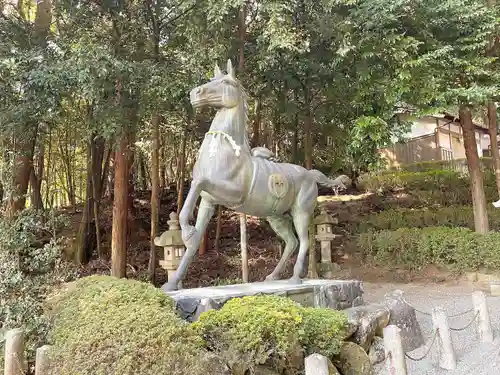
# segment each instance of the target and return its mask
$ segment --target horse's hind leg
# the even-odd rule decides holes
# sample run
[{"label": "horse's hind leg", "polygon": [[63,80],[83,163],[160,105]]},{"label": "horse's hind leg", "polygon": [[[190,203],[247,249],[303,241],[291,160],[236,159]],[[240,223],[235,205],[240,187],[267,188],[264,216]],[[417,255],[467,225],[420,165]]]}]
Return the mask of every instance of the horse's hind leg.
[{"label": "horse's hind leg", "polygon": [[196,224],[196,230],[192,240],[189,244],[179,266],[172,279],[162,287],[163,290],[168,291],[177,290],[179,282],[182,281],[192,260],[193,260],[195,254],[199,247],[201,240],[201,234],[205,232],[209,222],[214,213],[215,209],[214,205],[202,198],[199,206]]},{"label": "horse's hind leg", "polygon": [[300,275],[302,274],[305,264],[306,257],[309,245],[309,235],[308,231],[310,222],[317,203],[317,198],[318,192],[316,183],[308,183],[308,181],[304,181],[296,198],[296,201],[291,211],[291,215],[293,219],[294,226],[299,239],[299,253],[294,268],[293,277],[289,280],[293,283],[300,283]]},{"label": "horse's hind leg", "polygon": [[297,239],[293,231],[293,227],[291,219],[287,216],[274,216],[266,218],[271,227],[277,234],[280,237],[285,241],[285,248],[282,256],[278,264],[272,273],[266,277],[266,280],[278,280],[282,272],[286,262],[291,255],[297,247],[298,243]]},{"label": "horse's hind leg", "polygon": [[300,275],[302,274],[304,267],[309,244],[309,239],[308,232],[310,220],[312,214],[305,212],[296,212],[292,214],[293,220],[294,225],[299,239],[299,252],[294,269],[292,279],[291,277],[290,282],[295,283],[300,283]]}]

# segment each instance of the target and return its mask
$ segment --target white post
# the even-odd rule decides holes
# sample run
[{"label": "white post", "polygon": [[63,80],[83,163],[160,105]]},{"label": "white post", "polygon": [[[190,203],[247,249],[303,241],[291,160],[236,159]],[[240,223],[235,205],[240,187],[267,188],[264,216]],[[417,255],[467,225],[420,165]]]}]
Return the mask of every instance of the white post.
[{"label": "white post", "polygon": [[318,354],[313,354],[305,358],[305,375],[329,375],[329,367],[328,360],[325,356]]},{"label": "white post", "polygon": [[394,325],[389,325],[383,329],[383,337],[385,349],[386,363],[387,370],[389,374],[394,375],[407,375],[407,370],[405,354],[403,348],[400,332],[401,332],[400,328]]},{"label": "white post", "polygon": [[247,222],[246,218],[246,214],[240,213],[240,222],[241,248],[242,270],[242,278],[244,283],[249,283],[249,273],[248,260],[247,237],[247,228],[246,226]]},{"label": "white post", "polygon": [[472,300],[474,308],[474,316],[477,316],[477,330],[479,337],[482,342],[489,343],[493,343],[493,335],[488,308],[486,300],[486,296],[484,292],[480,291],[477,291],[472,294]]},{"label": "white post", "polygon": [[24,374],[24,331],[21,329],[12,329],[7,332],[5,338],[5,360],[4,375],[20,375]]},{"label": "white post", "polygon": [[454,370],[456,367],[456,357],[451,336],[451,333],[449,328],[448,319],[445,312],[446,311],[438,307],[433,309],[432,314],[432,318],[434,329],[437,330],[437,341],[439,357],[439,366],[444,369],[450,370]]},{"label": "white post", "polygon": [[214,309],[212,301],[210,298],[203,298],[198,306],[193,319],[195,321],[199,320],[200,315],[203,313]]},{"label": "white post", "polygon": [[48,353],[50,349],[50,345],[45,345],[37,349],[36,354],[35,371],[35,375],[48,375],[49,367],[49,362]]}]

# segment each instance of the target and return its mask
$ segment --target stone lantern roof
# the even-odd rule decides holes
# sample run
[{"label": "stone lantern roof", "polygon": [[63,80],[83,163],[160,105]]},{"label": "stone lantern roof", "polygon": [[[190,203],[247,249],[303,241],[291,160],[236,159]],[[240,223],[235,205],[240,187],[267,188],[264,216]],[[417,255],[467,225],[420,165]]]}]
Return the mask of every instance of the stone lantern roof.
[{"label": "stone lantern roof", "polygon": [[313,222],[315,225],[330,224],[338,224],[338,219],[333,217],[327,213],[326,209],[323,207],[322,209],[321,207],[320,215],[319,215],[315,217]]},{"label": "stone lantern roof", "polygon": [[166,222],[169,226],[169,230],[168,230],[161,234],[161,236],[155,238],[154,242],[156,246],[162,247],[175,246],[184,246],[182,238],[182,232],[179,225],[178,216],[175,211],[170,214],[170,220]]}]

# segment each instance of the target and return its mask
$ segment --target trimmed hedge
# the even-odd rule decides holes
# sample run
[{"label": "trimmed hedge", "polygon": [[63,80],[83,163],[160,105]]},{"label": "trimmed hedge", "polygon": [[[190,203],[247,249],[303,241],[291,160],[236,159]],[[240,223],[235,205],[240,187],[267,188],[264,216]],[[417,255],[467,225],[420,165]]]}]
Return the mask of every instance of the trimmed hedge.
[{"label": "trimmed hedge", "polygon": [[[406,164],[391,169],[391,171],[421,172],[424,172],[438,170],[455,170],[460,169],[467,170],[467,161],[464,157],[463,159],[429,161]],[[482,157],[480,159],[483,170],[491,169],[493,165],[491,157]]]},{"label": "trimmed hedge", "polygon": [[[456,205],[454,206],[425,208],[421,209],[408,209],[406,208],[385,210],[378,213],[361,217],[360,222],[354,223],[349,223],[348,228],[349,232],[353,234],[364,233],[368,231],[391,230],[396,230],[402,228],[419,228],[440,226],[445,227],[466,227],[470,229],[474,229],[474,221],[473,210],[471,206],[462,206]],[[496,231],[500,231],[500,209],[497,209],[492,206],[488,206],[488,212],[490,229]]]},{"label": "trimmed hedge", "polygon": [[[433,170],[424,172],[389,172],[364,175],[359,181],[359,187],[364,190],[370,192],[382,193],[395,192],[404,192],[414,197],[424,205],[431,205],[435,204],[444,205],[471,204],[470,178],[466,175],[452,170]],[[484,183],[486,198],[489,202],[498,200],[494,174],[489,170],[484,172]]]},{"label": "trimmed hedge", "polygon": [[494,232],[483,235],[466,228],[430,227],[426,228],[402,228],[394,231],[386,230],[376,232],[370,231],[359,236],[357,243],[359,249],[368,260],[380,265],[400,265],[410,269],[418,269],[431,264],[447,267],[460,272],[468,270],[489,269],[500,269],[500,233]]},{"label": "trimmed hedge", "polygon": [[[213,310],[202,314],[199,321],[193,324],[196,329],[204,338],[209,350],[215,352],[226,360],[231,368],[233,365],[246,366],[251,369],[253,365],[266,363],[278,368],[278,363],[286,362],[285,367],[294,367],[292,362],[298,351],[307,353],[319,353],[329,357],[339,353],[345,334],[347,323],[347,317],[344,313],[329,309],[305,308],[288,298],[270,295],[260,295],[229,300],[219,311]],[[303,366],[302,358],[298,366]]]},{"label": "trimmed hedge", "polygon": [[78,280],[59,296],[53,297],[51,303],[52,307],[53,327],[49,337],[52,346],[51,357],[51,375],[99,375],[109,374],[132,375],[156,375],[160,374],[199,375],[205,374],[209,368],[203,347],[203,341],[190,325],[179,318],[174,311],[173,301],[160,290],[149,284],[105,276],[92,276]]}]

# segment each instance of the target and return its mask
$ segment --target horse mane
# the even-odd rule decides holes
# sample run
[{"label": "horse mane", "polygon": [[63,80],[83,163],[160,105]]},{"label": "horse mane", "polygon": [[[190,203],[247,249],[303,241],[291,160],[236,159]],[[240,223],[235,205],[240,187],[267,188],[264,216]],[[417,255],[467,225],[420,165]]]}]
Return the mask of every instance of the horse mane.
[{"label": "horse mane", "polygon": [[248,122],[249,118],[249,110],[248,99],[249,97],[246,91],[241,83],[238,79],[231,77],[239,89],[241,94],[241,99],[243,104],[244,112],[244,120],[245,124],[244,135],[244,145],[249,149],[247,150],[251,150],[250,142],[249,141],[248,134],[246,126]]}]

